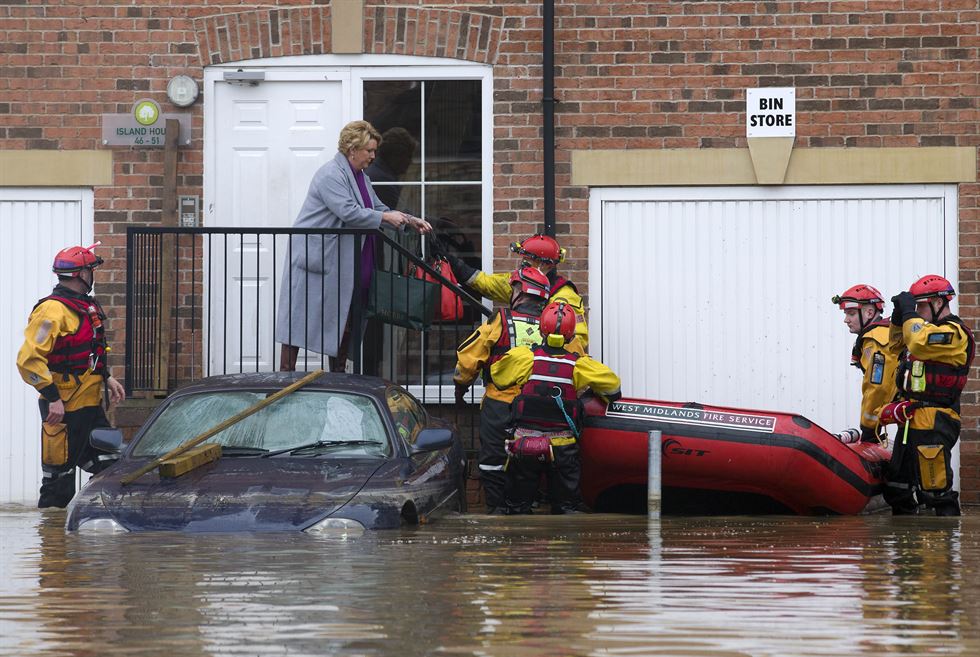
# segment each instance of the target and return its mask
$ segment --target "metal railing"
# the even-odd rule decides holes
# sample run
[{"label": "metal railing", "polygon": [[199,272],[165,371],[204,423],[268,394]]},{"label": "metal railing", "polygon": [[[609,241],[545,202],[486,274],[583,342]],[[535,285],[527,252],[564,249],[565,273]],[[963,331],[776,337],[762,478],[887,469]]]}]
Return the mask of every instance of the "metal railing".
[{"label": "metal railing", "polygon": [[[380,376],[407,388],[433,413],[451,419],[463,430],[469,427],[471,450],[475,443],[475,405],[483,389],[475,385],[469,394],[470,409],[455,409],[452,378],[456,347],[492,312],[480,300],[439,274],[425,258],[381,231],[356,229],[129,227],[127,237],[125,386],[130,393],[161,397],[184,384],[210,375],[278,370],[282,339],[301,344],[295,369],[329,368],[328,351],[333,351],[347,310],[338,301],[344,288],[350,289],[348,367],[354,373]],[[377,319],[379,299],[368,299],[364,263],[371,264],[361,256],[366,243],[375,263],[371,270],[413,277],[426,274],[463,303],[461,316],[408,328]],[[389,303],[401,290],[388,286]],[[345,271],[353,274],[348,283],[342,283]],[[410,285],[402,278],[395,277],[395,284]],[[375,301],[373,317],[368,301]]]}]

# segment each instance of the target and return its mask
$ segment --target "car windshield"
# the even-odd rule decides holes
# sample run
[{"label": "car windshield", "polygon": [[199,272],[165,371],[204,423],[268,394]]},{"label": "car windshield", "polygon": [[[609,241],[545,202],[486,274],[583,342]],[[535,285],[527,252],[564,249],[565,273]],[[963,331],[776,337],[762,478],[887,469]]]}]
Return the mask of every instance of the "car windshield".
[{"label": "car windshield", "polygon": [[[207,443],[218,443],[227,448],[229,455],[254,455],[297,447],[320,441],[331,445],[328,451],[302,451],[303,456],[313,456],[324,453],[332,457],[384,456],[390,453],[391,448],[381,415],[372,400],[366,396],[328,391],[298,391],[284,397],[207,439]],[[170,403],[143,433],[132,454],[137,457],[159,456],[192,439],[268,397],[273,393],[262,391],[215,391],[181,397]],[[338,441],[350,441],[350,446],[341,445]]]}]

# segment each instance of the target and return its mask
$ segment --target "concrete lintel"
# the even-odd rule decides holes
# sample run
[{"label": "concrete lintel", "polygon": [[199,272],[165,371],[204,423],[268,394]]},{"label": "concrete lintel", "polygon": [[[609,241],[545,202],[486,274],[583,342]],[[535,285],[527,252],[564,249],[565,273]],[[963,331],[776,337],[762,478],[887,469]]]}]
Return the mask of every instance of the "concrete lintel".
[{"label": "concrete lintel", "polygon": [[90,187],[110,185],[113,179],[112,162],[112,152],[108,150],[86,150],[66,151],[44,150],[29,150],[25,151],[8,151],[0,152],[0,186],[9,187]]},{"label": "concrete lintel", "polygon": [[[977,181],[977,151],[975,147],[902,147],[892,148],[793,148],[782,184],[844,184],[953,183]],[[759,184],[749,149],[656,149],[572,151],[572,184],[586,186],[741,185]]]}]

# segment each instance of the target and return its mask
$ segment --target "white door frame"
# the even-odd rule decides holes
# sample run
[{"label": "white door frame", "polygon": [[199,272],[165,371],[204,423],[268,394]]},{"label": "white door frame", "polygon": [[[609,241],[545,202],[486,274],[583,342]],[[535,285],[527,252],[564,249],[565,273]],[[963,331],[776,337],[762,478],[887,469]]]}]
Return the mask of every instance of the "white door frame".
[{"label": "white door frame", "polygon": [[[349,90],[345,92],[345,123],[363,115],[363,81],[375,79],[481,79],[482,103],[482,139],[484,144],[482,160],[482,262],[487,263],[486,271],[492,271],[493,253],[493,73],[492,66],[459,61],[454,59],[397,55],[310,55],[246,60],[205,67],[203,96],[206,101],[215,98],[215,84],[224,83],[224,73],[230,71],[261,71],[269,81],[336,79],[337,75],[349,75]],[[217,119],[215,103],[206,102],[204,113],[203,218],[211,215],[215,192],[216,150],[213,136]]]}]

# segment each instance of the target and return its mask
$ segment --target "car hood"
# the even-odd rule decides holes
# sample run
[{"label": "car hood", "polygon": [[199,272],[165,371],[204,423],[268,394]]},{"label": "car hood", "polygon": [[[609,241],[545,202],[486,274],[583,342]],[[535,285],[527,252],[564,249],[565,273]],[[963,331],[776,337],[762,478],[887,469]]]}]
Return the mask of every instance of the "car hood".
[{"label": "car hood", "polygon": [[283,458],[225,457],[176,478],[160,478],[155,470],[123,487],[119,479],[144,464],[145,460],[121,462],[89,482],[79,493],[69,513],[67,528],[75,530],[85,519],[110,517],[131,531],[177,530],[192,531],[271,531],[300,530],[336,512],[356,495],[383,463],[379,460],[371,459],[341,461],[318,458]]}]

